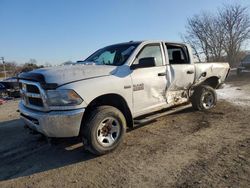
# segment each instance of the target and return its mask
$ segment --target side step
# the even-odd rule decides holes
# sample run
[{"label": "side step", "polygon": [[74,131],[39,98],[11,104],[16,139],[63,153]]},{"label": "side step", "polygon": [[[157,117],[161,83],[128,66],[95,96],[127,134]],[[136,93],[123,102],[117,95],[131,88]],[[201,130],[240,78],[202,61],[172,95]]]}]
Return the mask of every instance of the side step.
[{"label": "side step", "polygon": [[134,124],[144,124],[154,120],[163,116],[169,115],[183,110],[189,108],[193,106],[190,104],[186,104],[188,105],[177,106],[179,107],[174,107],[170,109],[166,109],[165,111],[157,113],[158,112],[156,112],[151,115],[145,117],[141,119],[136,118],[135,120],[134,118]]}]

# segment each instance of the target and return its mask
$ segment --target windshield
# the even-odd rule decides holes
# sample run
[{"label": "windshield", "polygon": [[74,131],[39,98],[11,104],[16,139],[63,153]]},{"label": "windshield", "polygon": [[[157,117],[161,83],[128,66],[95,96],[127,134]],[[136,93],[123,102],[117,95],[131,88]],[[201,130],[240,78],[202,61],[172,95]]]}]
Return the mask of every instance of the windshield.
[{"label": "windshield", "polygon": [[85,60],[78,63],[82,63],[93,62],[100,65],[107,65],[118,66],[123,65],[130,56],[135,49],[139,44],[139,43],[129,43],[125,44],[120,44],[109,46],[108,46],[97,51]]}]

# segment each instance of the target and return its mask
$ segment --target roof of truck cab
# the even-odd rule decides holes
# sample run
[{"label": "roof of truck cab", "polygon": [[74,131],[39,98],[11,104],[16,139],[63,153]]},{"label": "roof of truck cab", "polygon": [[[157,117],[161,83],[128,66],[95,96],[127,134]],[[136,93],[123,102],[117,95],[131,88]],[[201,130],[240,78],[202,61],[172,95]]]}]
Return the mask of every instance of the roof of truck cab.
[{"label": "roof of truck cab", "polygon": [[146,44],[151,43],[159,43],[163,42],[163,43],[178,44],[185,44],[182,42],[175,42],[171,41],[157,40],[144,40],[140,41],[133,41],[118,43],[112,45],[116,45],[131,44],[135,44],[137,45],[142,43]]}]

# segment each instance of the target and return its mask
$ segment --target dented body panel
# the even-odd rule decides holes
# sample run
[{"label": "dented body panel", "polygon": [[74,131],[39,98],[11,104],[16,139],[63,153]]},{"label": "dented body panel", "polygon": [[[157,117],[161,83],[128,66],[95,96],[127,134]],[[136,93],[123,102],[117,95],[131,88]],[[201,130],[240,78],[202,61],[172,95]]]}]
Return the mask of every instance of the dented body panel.
[{"label": "dented body panel", "polygon": [[[219,82],[219,84],[224,82],[228,73],[228,72],[230,68],[228,63],[225,63],[216,62],[212,63],[195,63],[195,71],[196,69],[195,76],[195,82],[193,86],[199,85],[200,84],[209,78],[214,77],[218,78]],[[204,76],[201,75],[204,74]]]},{"label": "dented body panel", "polygon": [[[19,79],[22,84],[30,84],[38,87],[39,93],[43,93],[43,103],[41,108],[35,108],[34,105],[26,104],[24,99],[30,96],[38,97],[40,95],[28,93],[24,87],[23,94],[23,99],[20,103],[19,107],[22,117],[30,127],[50,137],[68,137],[77,136],[80,130],[82,119],[86,110],[90,104],[98,98],[107,95],[114,95],[118,96],[124,100],[129,112],[133,118],[165,108],[188,102],[194,88],[210,79],[218,85],[224,82],[230,67],[227,63],[193,63],[191,48],[187,45],[179,43],[170,43],[162,41],[145,41],[136,43],[139,44],[123,65],[118,66],[100,65],[90,62],[83,64],[40,69],[32,71],[30,74],[35,75],[42,75],[45,81],[31,80],[26,81],[27,77],[20,76]],[[74,106],[52,106],[48,105],[48,97],[46,94],[50,90],[72,90],[82,99],[82,103]],[[147,46],[157,46],[159,51],[154,59],[159,61],[157,65],[150,67],[131,69],[132,65],[139,62],[138,57]],[[174,58],[178,49],[182,50],[183,54],[179,56],[179,60],[185,62],[181,64],[173,63]],[[44,89],[44,85],[50,86],[50,84],[55,84],[56,88]],[[37,120],[39,125],[34,124],[33,120]],[[148,56],[151,57],[155,55],[150,52]],[[46,109],[42,108],[46,105]]]}]

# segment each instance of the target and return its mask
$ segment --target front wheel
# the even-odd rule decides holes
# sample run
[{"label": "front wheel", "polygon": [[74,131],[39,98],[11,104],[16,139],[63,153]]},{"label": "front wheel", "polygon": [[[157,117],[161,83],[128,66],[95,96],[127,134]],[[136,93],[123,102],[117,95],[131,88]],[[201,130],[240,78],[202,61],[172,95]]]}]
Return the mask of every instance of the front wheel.
[{"label": "front wheel", "polygon": [[202,85],[195,88],[193,95],[191,96],[191,100],[193,108],[196,110],[207,110],[212,108],[216,105],[217,101],[217,96],[215,90],[210,86],[206,85]]},{"label": "front wheel", "polygon": [[121,111],[114,107],[110,106],[101,106],[93,110],[89,118],[83,128],[83,135],[85,142],[84,144],[86,144],[86,149],[93,153],[97,155],[102,155],[112,151],[113,150],[122,142],[124,135],[126,131],[126,120],[124,116]]}]

